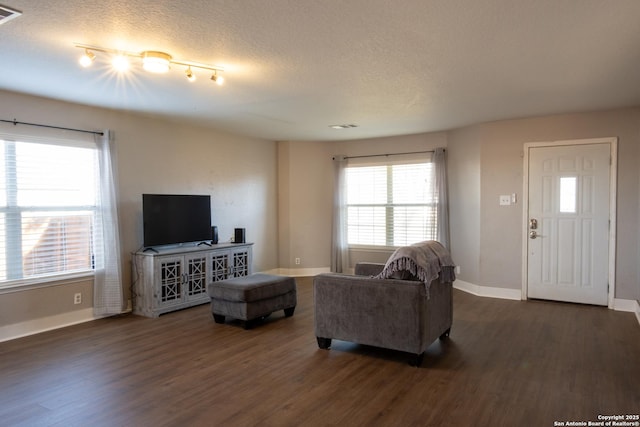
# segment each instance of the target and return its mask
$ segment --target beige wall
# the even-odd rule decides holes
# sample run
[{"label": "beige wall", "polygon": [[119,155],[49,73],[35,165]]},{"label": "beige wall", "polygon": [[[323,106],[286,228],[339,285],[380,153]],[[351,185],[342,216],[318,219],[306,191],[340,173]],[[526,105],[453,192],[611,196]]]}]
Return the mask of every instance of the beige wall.
[{"label": "beige wall", "polygon": [[[521,289],[522,203],[506,207],[499,206],[498,195],[516,193],[521,196],[523,188],[523,144],[529,142],[549,141],[603,137],[619,137],[617,226],[616,299],[640,299],[640,287],[638,283],[639,237],[638,228],[640,195],[638,163],[640,159],[640,108],[589,113],[561,115],[481,124],[450,132],[450,155],[454,158],[469,157],[466,162],[451,162],[449,170],[450,180],[459,183],[468,181],[468,164],[471,168],[480,167],[479,183],[480,187],[479,209],[455,209],[455,205],[462,206],[473,200],[478,200],[470,189],[460,192],[462,185],[451,191],[452,213],[453,252],[454,260],[462,266],[461,279],[478,285],[517,289]],[[460,250],[468,236],[460,234],[457,228],[466,224],[477,224],[480,231],[479,250],[475,253]],[[465,272],[470,270],[478,273],[467,276]],[[463,156],[459,151],[468,151]]]},{"label": "beige wall", "polygon": [[[280,199],[279,224],[279,267],[283,269],[324,267],[330,265],[332,186],[332,169],[330,144],[315,142],[280,142],[278,146],[279,158],[279,195]],[[300,265],[295,265],[295,258],[300,258]]]},{"label": "beige wall", "polygon": [[[254,242],[254,270],[309,268],[328,268],[330,264],[331,214],[333,179],[332,156],[339,154],[349,156],[428,150],[447,146],[451,210],[451,246],[454,259],[461,267],[460,279],[477,285],[517,289],[521,287],[521,239],[522,203],[505,208],[498,205],[499,194],[522,194],[523,144],[527,142],[617,136],[619,141],[618,190],[617,299],[640,299],[640,249],[640,172],[640,112],[638,108],[487,123],[446,132],[339,142],[276,142],[230,135],[216,130],[126,113],[77,105],[0,91],[0,118],[88,129],[112,129],[115,138],[122,248],[123,285],[126,298],[130,293],[130,252],[140,248],[142,240],[141,193],[163,192],[212,194],[213,224],[218,226],[221,241],[229,240],[235,227],[246,227],[248,240]],[[75,282],[36,290],[0,294],[0,326],[87,308],[69,305],[75,292],[92,293],[88,283]],[[351,260],[384,260],[388,254],[376,252],[353,252]],[[300,257],[301,263],[295,266],[294,259]]]},{"label": "beige wall", "polygon": [[480,139],[478,130],[474,128],[468,128],[450,133],[448,141],[447,160],[448,169],[451,252],[454,260],[460,268],[459,279],[476,284],[480,284],[480,235],[481,231],[480,222],[481,200],[481,169],[480,144],[474,142]]},{"label": "beige wall", "polygon": [[[523,145],[528,142],[591,138],[615,136],[619,138],[618,188],[618,230],[615,298],[640,299],[639,271],[638,267],[640,235],[637,224],[640,217],[640,177],[637,165],[640,159],[640,109],[634,108],[599,112],[561,115],[480,124],[445,132],[351,141],[329,142],[289,142],[280,144],[280,149],[287,154],[287,161],[280,164],[280,173],[287,175],[287,181],[281,181],[279,191],[287,196],[287,204],[279,212],[281,232],[280,251],[288,257],[279,259],[282,267],[293,268],[294,250],[304,255],[304,268],[327,268],[330,264],[331,204],[332,178],[331,157],[337,154],[352,156],[421,150],[447,146],[451,226],[451,247],[454,260],[461,268],[460,279],[476,285],[521,290],[522,258],[522,201],[507,207],[499,206],[499,195],[516,193],[520,199],[523,189]],[[385,260],[388,254],[384,252],[352,252],[350,264],[360,260],[377,261]]]},{"label": "beige wall", "polygon": [[[49,318],[71,312],[89,309],[93,308],[93,280],[89,278],[72,280],[50,284],[27,291],[17,291],[0,294],[0,326],[32,321],[36,319]],[[74,293],[79,293],[83,296],[81,304],[74,304],[73,297]],[[4,340],[2,334],[0,334],[0,341]],[[44,330],[48,327],[44,325]]]},{"label": "beige wall", "polygon": [[[220,241],[226,241],[232,236],[234,227],[246,227],[247,241],[255,242],[253,257],[255,271],[272,269],[278,267],[277,226],[277,146],[275,142],[232,135],[212,129],[109,110],[82,106],[7,92],[0,91],[0,118],[93,130],[110,129],[114,132],[118,187],[118,203],[122,252],[123,285],[125,297],[129,299],[131,282],[130,253],[142,246],[142,193],[166,193],[209,194],[212,198],[212,222],[219,227]],[[77,283],[67,285],[61,284],[53,288],[0,294],[0,320],[3,325],[86,308],[84,303],[76,306],[68,304],[79,289]],[[85,302],[89,292],[85,287]],[[57,296],[51,299],[52,292]]]},{"label": "beige wall", "polygon": [[[285,268],[330,268],[331,246],[333,183],[333,173],[332,156],[337,155],[354,156],[431,150],[438,147],[446,147],[447,143],[446,132],[335,142],[280,142],[279,149],[281,162],[279,168],[281,176],[288,176],[288,181],[280,180],[279,194],[286,199],[286,207],[281,201],[279,214],[280,240],[280,267]],[[362,260],[383,262],[388,258],[389,252],[367,251],[352,251],[350,255],[351,267],[356,262]],[[293,265],[296,257],[301,258],[301,265]]]},{"label": "beige wall", "polygon": [[141,193],[210,194],[212,201],[212,221],[218,228],[220,242],[230,241],[235,227],[246,227],[246,240],[255,243],[253,249],[254,270],[259,271],[277,267],[277,154],[275,142],[245,138],[217,132],[215,130],[138,117],[134,117],[129,126],[123,126],[119,123],[113,124],[117,148],[121,228],[123,232],[123,248],[127,249],[126,254],[142,245],[142,216]]}]

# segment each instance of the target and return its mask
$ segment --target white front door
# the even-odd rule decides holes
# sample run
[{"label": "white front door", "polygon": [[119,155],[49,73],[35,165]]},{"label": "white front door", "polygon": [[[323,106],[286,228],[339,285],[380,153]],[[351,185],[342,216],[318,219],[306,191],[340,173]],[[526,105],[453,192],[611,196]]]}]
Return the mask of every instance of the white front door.
[{"label": "white front door", "polygon": [[527,233],[527,297],[599,305],[608,305],[609,255],[609,237],[611,145],[607,143],[591,143],[582,145],[528,146],[528,210]]}]

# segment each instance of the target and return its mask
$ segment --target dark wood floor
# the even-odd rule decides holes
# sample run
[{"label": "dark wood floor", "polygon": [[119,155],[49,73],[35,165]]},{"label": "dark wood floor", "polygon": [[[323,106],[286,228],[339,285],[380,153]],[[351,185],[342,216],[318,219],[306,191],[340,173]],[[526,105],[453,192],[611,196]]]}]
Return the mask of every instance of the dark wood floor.
[{"label": "dark wood floor", "polygon": [[599,414],[636,414],[640,412],[640,327],[633,314],[616,312],[604,308],[538,301],[519,302],[482,298],[454,291],[454,326],[449,341],[432,344],[420,369],[409,366],[406,354],[334,340],[332,350],[318,350],[314,336],[311,278],[298,279],[298,308],[291,319],[278,312],[252,330],[244,330],[238,323],[215,324],[205,305],[151,319],[130,315],[99,320],[0,344],[0,424],[12,426],[310,426],[553,426],[555,421],[596,421]]}]

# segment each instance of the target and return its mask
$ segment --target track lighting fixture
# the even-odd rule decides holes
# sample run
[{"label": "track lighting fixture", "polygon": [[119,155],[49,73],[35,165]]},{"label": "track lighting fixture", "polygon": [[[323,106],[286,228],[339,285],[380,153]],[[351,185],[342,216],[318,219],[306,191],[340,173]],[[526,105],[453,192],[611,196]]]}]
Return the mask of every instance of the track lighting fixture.
[{"label": "track lighting fixture", "polygon": [[115,70],[119,72],[124,72],[128,70],[130,65],[129,62],[128,58],[124,55],[120,53],[115,55],[112,59],[112,64]]},{"label": "track lighting fixture", "polygon": [[189,67],[185,70],[185,74],[188,80],[191,82],[195,81],[196,78],[192,71],[190,66],[187,66]]},{"label": "track lighting fixture", "polygon": [[217,74],[223,72],[223,68],[219,66],[203,64],[191,61],[177,60],[170,55],[164,52],[156,51],[130,52],[94,46],[79,44],[75,44],[76,47],[85,50],[79,61],[83,67],[88,67],[92,65],[96,58],[95,52],[100,52],[112,55],[112,64],[116,70],[121,72],[126,71],[129,67],[129,58],[140,58],[142,62],[142,66],[144,70],[155,73],[165,73],[169,71],[172,65],[177,65],[186,66],[185,75],[189,81],[195,81],[195,75],[192,69],[197,69],[213,71],[211,80],[222,86],[225,78]]},{"label": "track lighting fixture", "polygon": [[83,67],[87,67],[91,65],[95,59],[95,57],[96,57],[94,53],[87,49],[85,49],[85,52],[81,57],[79,61],[80,63]]},{"label": "track lighting fixture", "polygon": [[223,85],[224,81],[224,77],[220,76],[217,75],[217,71],[214,71],[214,73],[211,77],[211,80],[218,84],[219,85]]},{"label": "track lighting fixture", "polygon": [[152,51],[146,51],[142,53],[143,67],[146,71],[157,73],[165,73],[169,71],[170,67],[171,56],[167,54],[162,52]]}]

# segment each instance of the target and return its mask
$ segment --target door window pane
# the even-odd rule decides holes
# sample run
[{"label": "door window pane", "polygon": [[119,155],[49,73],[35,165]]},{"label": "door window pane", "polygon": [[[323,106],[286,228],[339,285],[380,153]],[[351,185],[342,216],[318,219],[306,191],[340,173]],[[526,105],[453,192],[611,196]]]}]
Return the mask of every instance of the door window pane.
[{"label": "door window pane", "polygon": [[576,208],[577,202],[576,203],[577,190],[576,192],[577,178],[575,177],[560,177],[560,213],[576,213]]}]

